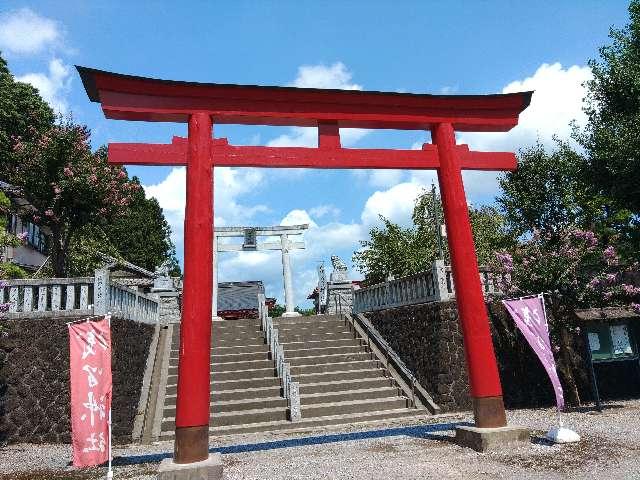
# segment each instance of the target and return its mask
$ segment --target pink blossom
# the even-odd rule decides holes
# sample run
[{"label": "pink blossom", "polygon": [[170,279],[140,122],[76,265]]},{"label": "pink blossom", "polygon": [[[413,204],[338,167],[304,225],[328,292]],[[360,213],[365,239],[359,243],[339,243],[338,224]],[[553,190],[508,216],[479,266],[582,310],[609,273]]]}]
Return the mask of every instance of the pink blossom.
[{"label": "pink blossom", "polygon": [[58,186],[54,186],[53,190],[56,195],[60,195],[62,191],[62,189]]},{"label": "pink blossom", "polygon": [[37,223],[38,222],[42,219],[41,218],[39,215],[33,215],[33,221]]},{"label": "pink blossom", "polygon": [[72,177],[74,175],[72,169],[68,167],[66,167],[65,166],[64,171],[65,176],[70,177]]},{"label": "pink blossom", "polygon": [[572,234],[574,238],[584,240],[588,247],[593,247],[597,245],[598,241],[595,235],[592,231],[585,230],[575,230]]},{"label": "pink blossom", "polygon": [[631,306],[636,312],[636,313],[640,314],[640,303],[632,303]]},{"label": "pink blossom", "polygon": [[617,274],[606,274],[605,277],[606,282],[609,284],[614,284],[617,279]]},{"label": "pink blossom", "polygon": [[[23,232],[19,234],[18,233],[17,238],[22,242],[23,242],[27,239],[28,233],[29,232]],[[1,289],[1,284],[0,287]]]},{"label": "pink blossom", "polygon": [[594,290],[600,286],[602,282],[598,277],[594,278],[587,284],[587,288]]},{"label": "pink blossom", "polygon": [[506,270],[505,271],[509,272],[513,270],[513,257],[508,253],[501,253],[497,252],[496,255],[497,260],[502,263],[502,267]]},{"label": "pink blossom", "polygon": [[618,257],[614,247],[612,246],[608,246],[603,252],[603,256],[607,263],[607,264],[612,265],[617,265],[618,261]]},{"label": "pink blossom", "polygon": [[49,217],[53,217],[54,215],[54,214],[53,210],[49,209],[48,209],[44,212],[45,216]]},{"label": "pink blossom", "polygon": [[0,313],[2,313],[7,312],[9,308],[9,304],[7,303],[3,304],[0,304]]},{"label": "pink blossom", "polygon": [[97,176],[95,174],[91,174],[89,177],[89,181],[92,183],[96,183],[97,181]]},{"label": "pink blossom", "polygon": [[121,179],[126,177],[126,172],[125,174],[124,170],[120,170],[120,171],[117,176],[117,177]]},{"label": "pink blossom", "polygon": [[636,287],[632,285],[624,284],[622,284],[622,288],[625,293],[630,296],[637,295],[635,294],[640,294],[640,287]]}]

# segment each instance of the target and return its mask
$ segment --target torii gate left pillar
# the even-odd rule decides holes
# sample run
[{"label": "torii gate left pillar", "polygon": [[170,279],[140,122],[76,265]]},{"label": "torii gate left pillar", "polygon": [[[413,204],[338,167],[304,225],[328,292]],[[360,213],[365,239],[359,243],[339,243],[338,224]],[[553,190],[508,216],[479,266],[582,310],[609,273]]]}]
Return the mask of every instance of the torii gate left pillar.
[{"label": "torii gate left pillar", "polygon": [[[188,122],[189,139],[176,138],[168,145],[128,144],[109,144],[109,161],[119,164],[160,165],[187,165],[187,201],[185,215],[185,264],[174,456],[175,463],[194,463],[208,458],[208,444],[210,376],[209,363],[211,322],[213,201],[212,165],[225,166],[307,168],[350,168],[437,169],[443,201],[460,321],[466,355],[476,427],[486,431],[506,425],[502,393],[480,281],[461,174],[462,170],[513,170],[516,166],[515,154],[508,152],[473,152],[465,145],[456,145],[455,131],[498,132],[508,131],[517,124],[519,115],[529,104],[532,92],[492,95],[422,95],[393,93],[189,83],[130,76],[78,67],[86,90],[91,100],[100,102],[107,118],[145,121]],[[233,146],[224,139],[212,139],[212,123],[318,127],[318,148]],[[417,130],[431,130],[433,143],[423,145],[422,150],[348,149],[340,147],[340,127]]]}]

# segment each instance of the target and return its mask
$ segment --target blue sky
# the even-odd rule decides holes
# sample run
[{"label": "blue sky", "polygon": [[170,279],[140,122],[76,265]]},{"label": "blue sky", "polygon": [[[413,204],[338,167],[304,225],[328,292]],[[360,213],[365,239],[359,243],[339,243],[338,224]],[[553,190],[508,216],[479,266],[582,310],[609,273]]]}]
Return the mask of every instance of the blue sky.
[{"label": "blue sky", "polygon": [[[338,88],[427,93],[487,93],[536,90],[531,106],[521,117],[521,124],[508,134],[459,134],[458,141],[478,150],[516,150],[540,140],[550,146],[552,135],[568,136],[570,119],[582,125],[581,100],[585,93],[581,84],[591,76],[586,61],[597,56],[598,47],[606,43],[609,26],[627,23],[627,2],[610,0],[569,2],[455,1],[325,1],[142,2],[101,1],[29,2],[5,0],[0,8],[0,49],[15,76],[36,86],[53,107],[92,128],[94,147],[112,141],[168,142],[173,135],[187,132],[183,124],[151,124],[105,120],[97,104],[89,103],[73,64],[124,73],[170,79],[210,82]],[[297,303],[302,304],[317,281],[315,271],[318,260],[330,265],[330,255],[337,254],[350,264],[351,256],[381,214],[404,224],[408,223],[415,196],[435,179],[435,172],[274,170],[217,168],[215,184],[216,225],[261,225],[311,223],[305,239],[308,248],[293,255],[294,281]],[[148,194],[158,198],[173,228],[175,242],[182,257],[182,212],[184,205],[184,169],[137,167],[128,170],[141,178]],[[279,253],[222,254],[219,261],[219,280],[264,280],[268,295],[283,299]],[[215,136],[226,137],[234,144],[314,145],[316,135],[310,130],[270,127],[216,126]],[[351,147],[414,148],[430,138],[426,132],[394,132],[342,131],[343,143]],[[499,192],[495,174],[470,172],[464,175],[469,203],[490,203]]]}]

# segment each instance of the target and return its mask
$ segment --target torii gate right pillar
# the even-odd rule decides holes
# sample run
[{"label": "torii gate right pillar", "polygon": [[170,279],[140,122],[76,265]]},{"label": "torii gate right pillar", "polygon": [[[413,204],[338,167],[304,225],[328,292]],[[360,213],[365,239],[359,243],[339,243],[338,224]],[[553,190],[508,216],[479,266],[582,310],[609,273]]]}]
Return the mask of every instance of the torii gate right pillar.
[{"label": "torii gate right pillar", "polygon": [[440,162],[438,176],[448,238],[460,323],[463,336],[476,427],[484,428],[501,427],[506,425],[506,418],[499,375],[489,326],[489,322],[480,279],[477,260],[461,173],[461,163],[456,147],[455,133],[452,125],[448,123],[436,124],[432,129],[432,142],[437,145]]}]

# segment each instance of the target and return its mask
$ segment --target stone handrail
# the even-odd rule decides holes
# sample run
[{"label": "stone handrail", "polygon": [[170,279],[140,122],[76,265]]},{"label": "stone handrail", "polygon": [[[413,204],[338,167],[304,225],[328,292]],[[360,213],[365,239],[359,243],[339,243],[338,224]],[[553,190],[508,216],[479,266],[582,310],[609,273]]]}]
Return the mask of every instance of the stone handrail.
[{"label": "stone handrail", "polygon": [[290,420],[294,422],[301,420],[301,414],[299,392],[299,384],[293,381],[290,372],[290,364],[285,362],[284,351],[283,347],[279,342],[278,333],[278,329],[274,327],[272,319],[268,314],[268,309],[266,305],[265,295],[261,294],[258,297],[258,311],[261,322],[261,326],[266,342],[269,346],[270,355],[275,362],[278,376],[281,380],[283,389],[283,395],[287,402],[290,414]]},{"label": "stone handrail", "polygon": [[9,308],[6,314],[7,318],[35,318],[93,315],[93,299],[94,277],[81,277],[79,278],[37,278],[2,280],[5,286],[0,289],[0,303],[9,303]]},{"label": "stone handrail", "polygon": [[[423,303],[449,301],[455,297],[455,288],[452,273],[450,266],[445,266],[443,260],[436,260],[433,264],[431,270],[426,271],[363,288],[354,291],[353,308],[353,314],[387,309]],[[481,266],[479,270],[484,294],[493,294],[501,292],[497,283],[497,274],[493,272],[487,267]]]},{"label": "stone handrail", "polygon": [[125,318],[144,323],[155,323],[159,312],[159,308],[158,300],[134,289],[124,286],[111,283],[109,289],[109,311],[114,315],[120,318]]},{"label": "stone handrail", "polygon": [[5,317],[15,319],[90,316],[110,313],[119,317],[145,323],[156,323],[159,316],[159,299],[125,286],[112,283],[108,269],[95,270],[95,277],[63,278],[37,278],[4,280],[5,287],[0,288],[0,304],[8,302],[9,308]]},{"label": "stone handrail", "polygon": [[[500,287],[500,283],[509,278],[509,274],[497,272],[494,272],[490,267],[484,266],[479,266],[479,270],[481,282],[484,294],[496,294],[501,293]],[[451,266],[445,266],[447,291],[451,297],[455,297],[455,288]]]}]

